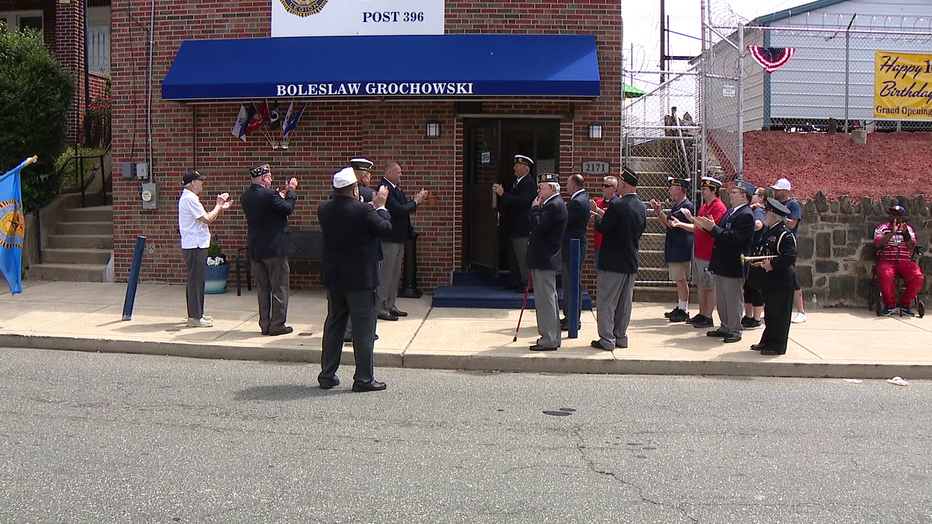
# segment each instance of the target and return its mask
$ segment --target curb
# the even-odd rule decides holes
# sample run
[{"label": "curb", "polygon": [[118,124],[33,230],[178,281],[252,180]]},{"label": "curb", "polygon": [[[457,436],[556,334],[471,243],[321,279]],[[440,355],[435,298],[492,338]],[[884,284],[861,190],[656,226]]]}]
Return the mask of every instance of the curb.
[{"label": "curb", "polygon": [[[504,372],[667,375],[700,376],[735,376],[768,377],[885,379],[895,376],[907,377],[912,380],[932,379],[932,364],[877,364],[810,362],[699,360],[665,360],[629,359],[601,360],[553,356],[527,357],[504,355],[459,355],[422,353],[408,354],[376,352],[376,366],[415,369],[432,369]],[[278,361],[317,364],[320,359],[320,349],[312,349],[224,346],[213,344],[127,340],[40,335],[0,334],[0,347],[109,353],[138,354],[190,358],[259,361]],[[344,351],[342,365],[353,365],[353,351]]]}]

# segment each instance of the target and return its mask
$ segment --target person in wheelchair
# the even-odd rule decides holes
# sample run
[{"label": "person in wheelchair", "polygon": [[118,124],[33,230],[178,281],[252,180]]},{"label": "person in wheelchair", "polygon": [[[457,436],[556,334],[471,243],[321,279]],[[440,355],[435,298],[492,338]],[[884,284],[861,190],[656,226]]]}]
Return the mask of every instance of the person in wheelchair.
[{"label": "person in wheelchair", "polygon": [[918,295],[924,281],[924,277],[918,264],[912,260],[911,255],[916,245],[916,232],[907,222],[907,211],[903,206],[894,205],[888,209],[890,221],[877,227],[874,233],[874,243],[877,250],[877,264],[878,276],[884,309],[882,314],[889,315],[896,311],[895,279],[898,274],[905,279],[906,286],[900,298],[900,314],[908,316],[916,316],[911,305]]}]

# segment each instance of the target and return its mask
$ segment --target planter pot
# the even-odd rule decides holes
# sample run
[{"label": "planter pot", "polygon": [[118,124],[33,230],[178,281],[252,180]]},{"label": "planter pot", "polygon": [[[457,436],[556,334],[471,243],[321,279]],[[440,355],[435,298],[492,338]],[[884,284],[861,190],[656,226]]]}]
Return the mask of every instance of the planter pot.
[{"label": "planter pot", "polygon": [[216,266],[207,266],[207,274],[205,284],[205,293],[210,294],[219,294],[227,292],[226,284],[229,273],[230,267],[229,263]]}]

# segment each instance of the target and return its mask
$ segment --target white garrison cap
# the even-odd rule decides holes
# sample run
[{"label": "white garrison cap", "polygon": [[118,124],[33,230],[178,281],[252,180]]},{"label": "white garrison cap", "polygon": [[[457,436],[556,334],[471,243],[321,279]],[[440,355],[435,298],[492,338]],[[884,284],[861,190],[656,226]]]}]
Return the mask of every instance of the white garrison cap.
[{"label": "white garrison cap", "polygon": [[339,189],[349,186],[357,182],[356,174],[352,167],[346,167],[335,173],[333,177],[333,187]]}]

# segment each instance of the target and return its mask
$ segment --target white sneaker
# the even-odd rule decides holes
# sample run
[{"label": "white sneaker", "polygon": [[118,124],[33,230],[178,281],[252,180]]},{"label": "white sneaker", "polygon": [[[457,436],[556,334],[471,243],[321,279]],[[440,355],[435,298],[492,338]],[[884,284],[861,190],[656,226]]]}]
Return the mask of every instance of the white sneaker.
[{"label": "white sneaker", "polygon": [[806,322],[808,317],[806,313],[801,313],[801,312],[796,314],[796,316],[792,319],[792,323],[802,323]]},{"label": "white sneaker", "polygon": [[213,322],[213,317],[207,315],[203,315],[201,320],[205,320],[209,322]]},{"label": "white sneaker", "polygon": [[187,318],[187,327],[213,327],[213,322],[204,318],[196,319],[198,318]]}]

